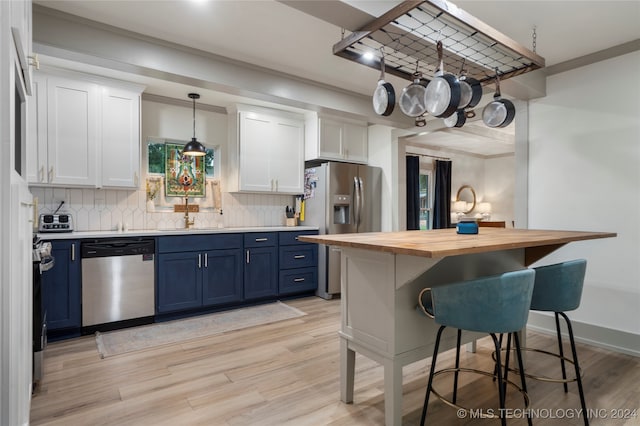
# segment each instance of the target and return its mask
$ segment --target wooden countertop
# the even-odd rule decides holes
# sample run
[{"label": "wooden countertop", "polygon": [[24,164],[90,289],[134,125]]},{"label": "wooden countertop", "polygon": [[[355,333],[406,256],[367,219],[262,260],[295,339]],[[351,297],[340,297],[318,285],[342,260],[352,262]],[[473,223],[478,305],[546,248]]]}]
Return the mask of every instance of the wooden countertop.
[{"label": "wooden countertop", "polygon": [[615,237],[617,233],[520,229],[506,228],[480,228],[479,233],[470,235],[458,234],[454,228],[425,231],[410,231],[340,234],[309,236],[300,236],[299,240],[329,245],[355,248],[399,254],[435,258],[485,252],[524,248],[527,266],[569,242],[594,239]]}]

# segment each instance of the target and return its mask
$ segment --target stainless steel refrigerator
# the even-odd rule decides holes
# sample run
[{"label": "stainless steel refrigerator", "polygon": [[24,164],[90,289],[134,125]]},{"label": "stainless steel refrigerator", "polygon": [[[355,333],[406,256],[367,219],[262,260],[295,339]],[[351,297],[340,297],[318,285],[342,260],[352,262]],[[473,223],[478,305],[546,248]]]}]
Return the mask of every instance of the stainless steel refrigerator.
[{"label": "stainless steel refrigerator", "polygon": [[[320,234],[356,233],[380,231],[381,221],[381,169],[377,167],[339,162],[328,162],[305,169],[305,215],[301,225],[318,226]],[[340,253],[337,247],[320,246],[318,269],[318,296],[329,299],[340,292]]]}]

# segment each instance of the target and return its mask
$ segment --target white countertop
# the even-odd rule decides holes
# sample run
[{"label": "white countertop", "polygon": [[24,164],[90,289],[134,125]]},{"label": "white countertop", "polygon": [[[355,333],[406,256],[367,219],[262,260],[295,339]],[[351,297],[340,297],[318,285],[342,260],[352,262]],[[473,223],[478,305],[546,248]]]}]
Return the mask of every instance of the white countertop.
[{"label": "white countertop", "polygon": [[108,231],[79,231],[56,233],[38,233],[38,237],[43,240],[57,240],[76,239],[99,238],[129,237],[146,236],[162,236],[185,235],[217,234],[230,233],[270,232],[318,230],[318,227],[306,226],[296,226],[292,227],[282,226],[274,226],[272,227],[246,227],[224,228],[202,228],[180,229],[150,230],[138,230],[118,231],[114,230]]}]

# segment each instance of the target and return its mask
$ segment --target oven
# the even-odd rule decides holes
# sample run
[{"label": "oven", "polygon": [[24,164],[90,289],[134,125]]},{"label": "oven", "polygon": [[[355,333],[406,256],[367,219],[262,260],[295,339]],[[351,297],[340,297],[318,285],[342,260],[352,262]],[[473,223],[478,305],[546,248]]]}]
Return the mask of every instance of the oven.
[{"label": "oven", "polygon": [[34,235],[33,242],[33,259],[32,263],[33,277],[33,318],[32,322],[33,364],[33,390],[36,390],[43,376],[43,370],[44,352],[47,342],[47,335],[46,312],[42,295],[42,283],[41,274],[54,266],[55,260],[51,254],[52,247],[50,242],[41,242],[38,237]]}]

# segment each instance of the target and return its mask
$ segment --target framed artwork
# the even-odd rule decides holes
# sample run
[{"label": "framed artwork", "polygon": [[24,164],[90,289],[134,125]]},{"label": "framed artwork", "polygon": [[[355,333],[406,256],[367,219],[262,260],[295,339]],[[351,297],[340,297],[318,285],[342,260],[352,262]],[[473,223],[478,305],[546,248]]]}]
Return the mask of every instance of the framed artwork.
[{"label": "framed artwork", "polygon": [[183,197],[187,195],[190,197],[205,197],[206,186],[205,183],[205,157],[195,157],[182,155],[182,150],[185,145],[166,142],[165,147],[165,194],[169,197]]}]

